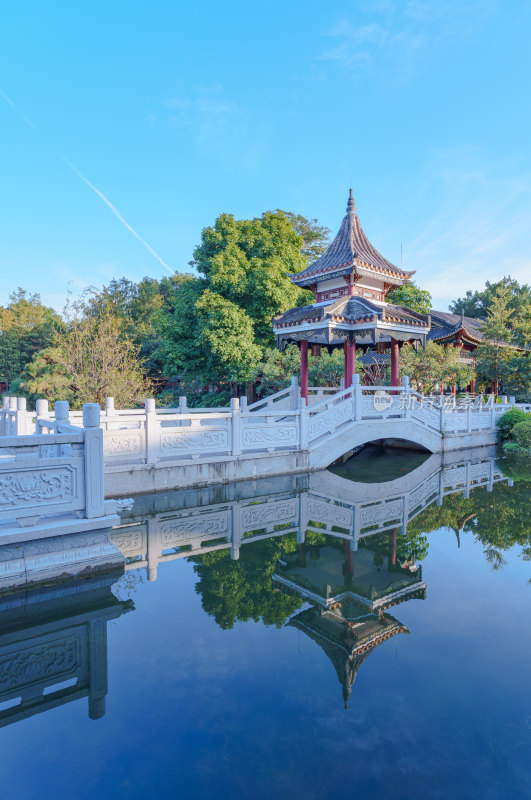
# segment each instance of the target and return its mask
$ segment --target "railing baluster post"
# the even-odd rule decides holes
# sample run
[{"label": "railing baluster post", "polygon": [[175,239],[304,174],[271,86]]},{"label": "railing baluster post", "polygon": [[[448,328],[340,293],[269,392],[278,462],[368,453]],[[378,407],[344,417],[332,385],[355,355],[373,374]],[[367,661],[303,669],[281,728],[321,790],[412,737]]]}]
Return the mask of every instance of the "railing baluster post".
[{"label": "railing baluster post", "polygon": [[35,433],[39,435],[42,431],[42,425],[40,421],[41,418],[48,418],[49,414],[49,405],[47,399],[39,398],[36,402],[36,416]]},{"label": "railing baluster post", "polygon": [[27,429],[27,421],[26,398],[22,397],[18,397],[16,401],[17,403],[16,426],[16,435],[24,435],[30,432]]},{"label": "railing baluster post", "polygon": [[9,397],[8,416],[8,426],[7,435],[16,435],[16,416],[17,402],[17,398],[13,397]]},{"label": "railing baluster post", "polygon": [[[54,408],[54,413],[56,424],[56,432],[59,433],[62,431],[60,429],[63,424],[68,424],[69,418],[69,405],[68,401],[56,401]],[[99,411],[99,404],[98,406],[98,413]],[[98,418],[99,421],[99,415]]]},{"label": "railing baluster post", "polygon": [[160,434],[160,430],[156,414],[156,408],[155,399],[148,397],[145,401],[145,443],[146,463],[153,466],[157,461],[158,443],[157,439]]},{"label": "railing baluster post", "polygon": [[411,389],[408,376],[403,376],[402,381],[403,393],[403,397],[404,417],[408,420],[411,416]]},{"label": "railing baluster post", "polygon": [[[103,450],[103,432],[100,426],[100,406],[96,403],[89,403],[83,405],[84,451],[85,477],[85,495],[86,517],[91,518],[104,516],[104,473]],[[56,402],[56,419],[57,417],[57,406]]]},{"label": "railing baluster post", "polygon": [[309,407],[306,406],[306,402],[304,398],[299,398],[299,446],[301,450],[306,450],[308,447],[308,423]]},{"label": "railing baluster post", "polygon": [[353,395],[354,403],[354,419],[357,421],[361,420],[362,414],[362,390],[360,382],[359,374],[355,373],[353,376],[353,381],[352,385],[354,389]]},{"label": "railing baluster post", "polygon": [[4,395],[2,399],[2,408],[0,414],[0,435],[8,435],[8,420],[9,400],[9,396]]},{"label": "railing baluster post", "polygon": [[299,390],[298,380],[296,376],[292,376],[291,381],[291,409],[296,410],[299,406],[300,391]]},{"label": "railing baluster post", "polygon": [[237,455],[241,454],[241,446],[240,435],[241,421],[240,402],[239,398],[232,398],[230,402],[232,430],[232,455]]}]

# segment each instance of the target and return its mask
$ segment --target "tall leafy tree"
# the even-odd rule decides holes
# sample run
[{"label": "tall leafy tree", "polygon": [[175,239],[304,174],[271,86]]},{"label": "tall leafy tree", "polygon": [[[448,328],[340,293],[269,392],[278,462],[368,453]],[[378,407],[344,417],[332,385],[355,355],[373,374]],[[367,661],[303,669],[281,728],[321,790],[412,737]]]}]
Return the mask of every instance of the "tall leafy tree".
[{"label": "tall leafy tree", "polygon": [[61,321],[59,316],[50,308],[43,305],[38,294],[31,294],[20,288],[11,295],[9,304],[5,307],[0,307],[0,380],[10,388],[12,384],[37,352],[48,345],[52,341],[54,327],[60,325]]},{"label": "tall leafy tree", "polygon": [[500,287],[507,289],[508,305],[511,310],[517,311],[519,307],[527,305],[531,302],[531,287],[526,284],[521,285],[510,276],[506,276],[499,281],[492,283],[487,280],[484,291],[467,291],[464,297],[451,302],[449,307],[451,312],[457,314],[464,312],[465,317],[486,318],[497,291]]},{"label": "tall leafy tree", "polygon": [[476,369],[479,377],[491,382],[493,387],[497,393],[500,382],[506,377],[509,362],[515,353],[511,348],[514,336],[511,323],[515,313],[511,305],[511,292],[506,286],[500,285],[493,294],[486,317],[482,324],[483,341],[476,351]]},{"label": "tall leafy tree", "polygon": [[395,305],[405,306],[415,311],[425,314],[429,314],[432,304],[432,299],[429,292],[418,287],[413,281],[404,285],[395,287],[388,292],[386,296],[386,301]]},{"label": "tall leafy tree", "polygon": [[107,396],[114,396],[117,408],[139,405],[147,395],[150,389],[136,345],[124,331],[124,321],[115,313],[111,304],[104,305],[95,315],[91,306],[81,302],[73,307],[67,323],[54,331],[51,347],[37,353],[22,375],[19,388],[31,395],[47,397],[52,400],[67,399],[75,409],[87,402],[97,402],[103,405]]},{"label": "tall leafy tree", "polygon": [[[171,296],[172,311],[163,309],[156,317],[155,327],[160,339],[156,355],[161,361],[167,374],[178,375],[189,380],[197,376],[206,383],[212,381],[239,383],[250,381],[260,372],[260,365],[275,343],[272,331],[272,317],[293,306],[313,300],[313,296],[292,284],[288,274],[298,272],[306,266],[307,258],[302,249],[318,248],[324,230],[317,228],[312,239],[313,222],[276,210],[251,220],[237,220],[230,214],[221,214],[213,226],[205,228],[191,264],[199,272],[199,277],[182,276],[176,280]],[[295,222],[303,232],[306,239],[295,230]]]}]

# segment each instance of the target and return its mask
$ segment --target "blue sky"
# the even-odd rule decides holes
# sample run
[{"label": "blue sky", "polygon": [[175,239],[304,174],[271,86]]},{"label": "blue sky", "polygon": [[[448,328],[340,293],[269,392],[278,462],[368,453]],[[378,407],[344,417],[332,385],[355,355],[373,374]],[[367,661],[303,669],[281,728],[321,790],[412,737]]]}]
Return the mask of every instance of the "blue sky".
[{"label": "blue sky", "polygon": [[[168,269],[186,270],[202,229],[222,211],[248,218],[277,207],[310,216],[337,231],[351,184],[365,232],[386,257],[405,266],[417,270],[417,281],[433,293],[435,306],[445,309],[450,299],[509,273],[522,281],[531,279],[531,1],[527,0],[391,0],[195,3],[94,0],[90,3],[22,1],[3,5],[0,14],[0,126],[2,145],[0,191],[0,303],[19,285],[40,293],[44,301],[60,309],[67,294],[123,276],[136,280],[169,274]],[[104,196],[151,249],[136,238],[94,189]]]}]

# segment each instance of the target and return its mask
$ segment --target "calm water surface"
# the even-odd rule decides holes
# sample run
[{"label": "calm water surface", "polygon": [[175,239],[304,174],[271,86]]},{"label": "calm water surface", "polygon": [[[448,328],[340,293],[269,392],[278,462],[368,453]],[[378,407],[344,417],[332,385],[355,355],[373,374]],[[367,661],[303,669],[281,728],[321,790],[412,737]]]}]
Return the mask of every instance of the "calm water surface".
[{"label": "calm water surface", "polygon": [[[529,465],[486,458],[439,469],[436,460],[405,454],[366,453],[332,473],[137,499],[124,513],[114,539],[129,561],[124,576],[85,583],[81,590],[43,593],[39,602],[21,604],[5,598],[0,602],[0,689],[26,679],[26,703],[1,710],[2,798],[338,798],[529,798],[531,794],[531,530]],[[96,691],[89,713],[87,697],[76,697],[83,681],[45,696],[30,687],[39,677],[35,655],[50,650],[50,681],[76,626],[89,625],[90,637],[69,648],[72,663],[92,661]],[[476,482],[466,498],[466,476]],[[103,711],[105,668],[109,684]]]}]

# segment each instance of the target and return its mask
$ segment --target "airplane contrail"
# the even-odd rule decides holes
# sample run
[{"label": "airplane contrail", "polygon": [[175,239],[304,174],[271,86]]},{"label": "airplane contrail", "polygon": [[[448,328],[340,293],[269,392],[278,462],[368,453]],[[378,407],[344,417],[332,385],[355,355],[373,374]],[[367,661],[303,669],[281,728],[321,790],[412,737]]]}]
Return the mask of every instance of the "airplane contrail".
[{"label": "airplane contrail", "polygon": [[[113,204],[106,198],[104,194],[95,187],[72,163],[62,156],[63,159],[67,164],[89,188],[90,188],[101,198],[119,220],[135,237],[159,262],[163,266],[173,275],[174,272],[144,239],[131,227]],[[26,124],[35,129],[35,125],[29,118],[24,115],[11,99],[0,88],[0,96]]]},{"label": "airplane contrail", "polygon": [[36,128],[34,124],[29,118],[24,115],[11,99],[0,89],[0,96],[17,114],[27,124],[31,127]]},{"label": "airplane contrail", "polygon": [[61,156],[65,162],[85,184],[97,194],[110,209],[112,212],[127,229],[159,262],[163,266],[173,275],[175,270],[172,270],[156,252],[129,224],[124,218],[119,211],[97,187],[95,187],[65,156]]}]

